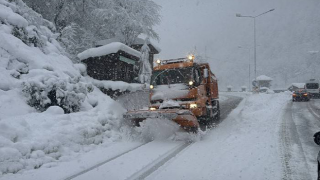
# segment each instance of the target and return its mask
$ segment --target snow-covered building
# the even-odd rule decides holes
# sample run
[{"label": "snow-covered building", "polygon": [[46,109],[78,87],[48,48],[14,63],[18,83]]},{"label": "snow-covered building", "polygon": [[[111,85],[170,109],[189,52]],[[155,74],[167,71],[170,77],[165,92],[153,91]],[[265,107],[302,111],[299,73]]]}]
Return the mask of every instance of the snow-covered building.
[{"label": "snow-covered building", "polygon": [[[150,61],[151,68],[153,68],[154,56],[155,54],[159,54],[161,51],[161,49],[152,43],[150,42],[148,42],[149,50],[150,48],[149,57],[149,63]],[[97,47],[103,46],[112,43],[116,42],[120,42],[122,41],[118,38],[110,38],[112,39],[100,40],[102,41],[97,41],[95,45]],[[136,38],[136,39],[132,45],[130,47],[138,51],[141,51],[141,49],[145,42],[145,40],[141,38]]]},{"label": "snow-covered building", "polygon": [[87,68],[87,72],[89,76],[95,79],[100,80],[105,80],[122,81],[130,83],[133,82],[134,78],[137,77],[137,72],[135,69],[139,64],[139,58],[142,54],[140,52],[126,45],[119,42],[113,42],[102,46],[89,49],[77,55],[79,59],[80,59],[82,63],[86,64]]},{"label": "snow-covered building", "polygon": [[290,91],[296,91],[298,89],[304,89],[305,87],[305,83],[292,83],[290,87],[287,89]]},{"label": "snow-covered building", "polygon": [[265,75],[261,75],[257,77],[257,80],[259,87],[265,87],[269,88],[271,87],[271,83],[273,79]]}]

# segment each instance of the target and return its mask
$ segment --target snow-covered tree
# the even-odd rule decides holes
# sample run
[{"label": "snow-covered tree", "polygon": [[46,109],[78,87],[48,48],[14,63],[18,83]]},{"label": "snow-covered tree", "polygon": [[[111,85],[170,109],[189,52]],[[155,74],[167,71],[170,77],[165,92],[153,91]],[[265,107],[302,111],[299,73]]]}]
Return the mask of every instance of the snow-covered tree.
[{"label": "snow-covered tree", "polygon": [[139,74],[139,79],[141,83],[149,83],[150,81],[150,76],[151,78],[152,69],[149,60],[149,56],[150,48],[148,46],[149,42],[150,43],[148,38],[146,38],[145,42],[141,49],[140,65]]},{"label": "snow-covered tree", "polygon": [[139,35],[143,33],[152,38],[158,39],[158,34],[153,30],[153,26],[160,23],[160,6],[154,2],[150,0],[107,0],[105,1],[99,1],[98,3],[100,8],[96,8],[93,12],[97,19],[100,19],[100,21],[105,22],[105,27],[101,30],[111,35],[120,39],[124,44],[131,45]]},{"label": "snow-covered tree", "polygon": [[[151,0],[67,0],[45,0],[41,1],[25,0],[26,3],[45,18],[54,23],[58,33],[61,33],[59,40],[71,55],[70,57],[74,59],[76,54],[90,47],[98,40],[116,37],[126,44],[131,45],[140,34],[144,34],[154,39],[158,39],[158,34],[153,30],[153,26],[160,23],[160,6]],[[75,24],[77,28],[72,28]],[[75,34],[75,36],[70,36],[71,34]]]}]

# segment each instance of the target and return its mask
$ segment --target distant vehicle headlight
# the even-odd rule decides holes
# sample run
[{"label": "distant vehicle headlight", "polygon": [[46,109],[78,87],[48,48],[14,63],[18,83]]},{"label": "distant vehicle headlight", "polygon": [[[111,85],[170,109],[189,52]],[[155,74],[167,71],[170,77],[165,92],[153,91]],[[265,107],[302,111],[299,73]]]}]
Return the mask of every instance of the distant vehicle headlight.
[{"label": "distant vehicle headlight", "polygon": [[188,85],[189,84],[191,86],[195,83],[193,81],[189,81]]},{"label": "distant vehicle headlight", "polygon": [[302,95],[307,96],[309,95],[306,93]]},{"label": "distant vehicle headlight", "polygon": [[197,104],[190,104],[190,108],[197,108]]},{"label": "distant vehicle headlight", "polygon": [[155,111],[157,109],[153,107],[150,108],[151,111]]},{"label": "distant vehicle headlight", "polygon": [[150,89],[153,89],[155,87],[152,85],[150,85]]}]

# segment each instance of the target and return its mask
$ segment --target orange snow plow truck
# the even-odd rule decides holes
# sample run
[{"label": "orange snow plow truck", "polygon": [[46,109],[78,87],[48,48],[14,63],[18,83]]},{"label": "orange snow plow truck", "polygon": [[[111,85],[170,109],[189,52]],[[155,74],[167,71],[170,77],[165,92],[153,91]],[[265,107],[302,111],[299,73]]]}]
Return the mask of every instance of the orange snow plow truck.
[{"label": "orange snow plow truck", "polygon": [[124,114],[124,118],[132,121],[138,127],[139,123],[149,118],[162,118],[174,121],[187,131],[196,132],[201,124],[207,125],[220,120],[220,113],[218,97],[218,86],[216,77],[211,71],[208,63],[198,63],[194,62],[194,56],[190,56],[187,58],[183,58],[167,60],[157,60],[157,66],[154,67],[151,78],[149,100],[150,98],[149,110],[144,110],[130,111]]}]

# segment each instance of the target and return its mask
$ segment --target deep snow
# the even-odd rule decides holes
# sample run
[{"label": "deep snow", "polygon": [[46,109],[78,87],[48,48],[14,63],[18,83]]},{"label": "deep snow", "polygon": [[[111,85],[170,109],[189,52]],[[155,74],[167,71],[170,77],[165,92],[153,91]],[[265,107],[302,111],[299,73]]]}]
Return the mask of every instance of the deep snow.
[{"label": "deep snow", "polygon": [[[0,178],[9,177],[11,173],[20,173],[42,167],[52,167],[59,163],[71,160],[80,154],[111,144],[123,138],[123,134],[119,132],[122,114],[125,110],[122,106],[101,92],[97,86],[113,89],[117,89],[121,91],[142,89],[141,85],[130,85],[126,83],[114,82],[99,82],[85,77],[85,66],[81,64],[73,64],[56,39],[59,35],[54,32],[54,26],[28,7],[20,0],[14,1],[0,0]],[[56,90],[55,96],[57,106],[46,107],[53,101],[47,97],[51,90]],[[64,114],[68,104],[61,104],[64,98],[71,106],[79,106],[69,114]],[[34,104],[38,103],[38,106],[30,107]]]},{"label": "deep snow", "polygon": [[[56,40],[58,34],[53,33],[54,29],[51,23],[47,21],[24,5],[23,1],[10,2],[6,0],[0,0],[0,130],[0,179],[56,179],[65,178],[138,146],[147,141],[157,139],[149,145],[138,151],[139,155],[131,153],[103,166],[116,178],[129,177],[129,173],[134,174],[136,170],[165,155],[167,151],[171,151],[184,141],[184,138],[174,138],[166,139],[171,135],[179,134],[179,128],[169,120],[165,124],[160,120],[153,120],[143,123],[142,127],[130,129],[122,122],[121,117],[125,108],[101,92],[98,87],[133,91],[142,90],[142,86],[116,82],[98,81],[85,77],[85,67],[80,64],[73,64]],[[231,95],[241,96],[245,98],[238,108],[231,113],[229,117],[215,128],[202,134],[203,139],[192,139],[194,143],[152,174],[148,179],[281,179],[285,177],[283,167],[283,150],[279,133],[285,108],[290,98],[290,94],[262,94],[232,93]],[[50,91],[45,88],[60,85],[66,88],[64,93],[73,93],[79,90],[75,95],[80,102],[79,112],[64,114],[64,109],[55,105],[42,111],[28,105],[28,97],[23,92],[23,84],[33,85],[40,89],[41,103],[50,103],[51,99],[45,98]],[[98,168],[88,174],[92,178],[105,178]],[[309,167],[314,168],[314,161],[308,161]],[[228,97],[222,95],[220,99],[225,101]],[[33,38],[37,39],[37,43],[29,42]],[[312,160],[311,152],[306,156]],[[120,168],[126,166],[128,172]],[[299,152],[292,148],[293,154]],[[125,160],[129,164],[122,164]],[[309,146],[304,146],[307,151]],[[300,163],[298,158],[295,163]],[[133,167],[134,162],[138,165]],[[124,99],[123,104],[128,100]]]},{"label": "deep snow", "polygon": [[[242,96],[244,99],[236,109],[221,123],[216,127],[208,131],[203,133],[201,139],[193,139],[193,143],[176,156],[171,159],[145,179],[259,179],[282,179],[288,176],[284,168],[286,162],[284,148],[293,156],[290,161],[290,167],[296,172],[289,175],[297,179],[302,179],[307,177],[303,176],[304,170],[295,168],[304,162],[300,158],[301,153],[294,144],[287,147],[283,147],[281,132],[283,121],[288,103],[290,103],[290,93],[286,93],[276,94],[225,93],[220,94],[222,100],[225,101],[233,96]],[[109,162],[77,177],[79,179],[85,179],[89,177],[95,179],[104,179],[107,177],[113,177],[113,179],[122,179],[134,177],[137,171],[141,171],[144,167],[148,167],[166,156],[166,154],[173,151],[181,145],[181,143],[190,140],[180,133],[178,129],[170,128],[170,122],[167,127],[161,123],[150,120],[143,127],[137,128],[133,131],[125,128],[121,130],[123,137],[132,137],[129,139],[95,146],[88,152],[82,151],[71,156],[63,162],[50,163],[36,170],[24,171],[15,174],[3,176],[3,179],[31,179],[44,177],[49,174],[53,175],[51,179],[71,177],[70,176],[80,172],[121,153],[138,146],[147,141],[153,136],[152,140],[157,139],[149,144]],[[312,161],[308,161],[310,168],[315,168],[315,162],[312,158],[312,154],[317,152],[304,144],[304,150]],[[313,169],[309,171],[315,178],[315,170]],[[62,170],[68,166],[71,167],[69,171]],[[175,134],[175,138],[169,137],[167,136]],[[58,176],[54,175],[57,172],[62,173]],[[297,123],[297,119],[293,120]]]}]

